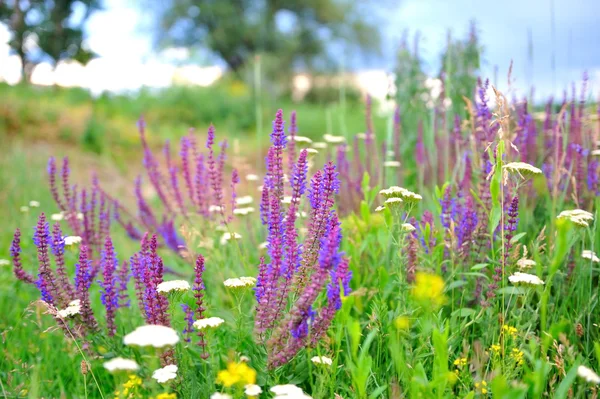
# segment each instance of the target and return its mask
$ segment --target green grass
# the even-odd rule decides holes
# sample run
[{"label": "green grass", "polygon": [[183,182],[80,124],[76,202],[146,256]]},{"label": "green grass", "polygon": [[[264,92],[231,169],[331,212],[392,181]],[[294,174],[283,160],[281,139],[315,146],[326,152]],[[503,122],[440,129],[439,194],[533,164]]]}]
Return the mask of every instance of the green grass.
[{"label": "green grass", "polygon": [[[221,284],[228,277],[255,276],[262,251],[256,247],[267,236],[257,214],[233,222],[229,229],[242,233],[242,239],[222,246],[216,224],[197,219],[183,223],[188,232],[188,247],[205,255],[206,314],[224,318],[223,326],[207,333],[209,360],[201,360],[196,336],[189,345],[182,342],[175,347],[179,378],[172,384],[159,385],[150,377],[159,362],[155,352],[123,346],[122,337],[143,323],[130,283],[131,307],[117,312],[117,337],[107,338],[99,288],[94,283],[92,303],[102,331],[74,341],[68,338],[38,302],[37,288],[15,280],[10,266],[0,268],[0,393],[6,397],[45,398],[115,398],[129,377],[109,374],[102,366],[105,360],[117,356],[135,359],[141,366],[142,385],[130,397],[145,398],[172,391],[180,398],[206,398],[218,390],[244,398],[242,386],[224,389],[217,381],[217,373],[242,356],[250,358],[248,365],[257,371],[257,382],[265,391],[277,384],[296,384],[315,398],[465,398],[589,398],[599,389],[575,376],[580,364],[600,371],[599,266],[580,257],[582,250],[600,248],[599,197],[581,207],[596,212],[589,229],[556,220],[559,211],[576,208],[568,196],[553,197],[541,180],[519,187],[520,203],[519,224],[512,247],[520,250],[505,263],[503,234],[494,234],[495,226],[507,223],[500,215],[505,207],[501,172],[491,178],[492,203],[483,223],[491,229],[480,255],[465,258],[445,247],[456,236],[440,225],[440,189],[431,181],[418,190],[410,179],[408,188],[423,194],[423,200],[405,211],[420,220],[426,210],[432,212],[436,222],[423,234],[434,243],[427,250],[416,241],[418,281],[414,284],[406,281],[411,237],[401,231],[400,214],[389,210],[374,212],[379,187],[367,189],[361,208],[343,219],[343,250],[350,259],[353,293],[345,299],[327,335],[314,348],[304,349],[288,364],[272,371],[266,368],[266,350],[253,335],[254,300],[251,290],[232,292]],[[203,113],[222,116],[214,120],[219,136],[240,141],[240,152],[249,171],[263,156],[252,137],[254,122],[237,121],[236,115],[255,115],[241,101],[226,108],[227,99],[201,90],[182,93],[194,97],[182,98],[174,90],[160,113],[158,100],[144,94],[135,100],[122,97],[94,100],[78,90],[45,90],[1,87],[4,128],[0,135],[7,145],[0,160],[0,259],[9,259],[8,247],[15,228],[23,229],[23,257],[26,270],[34,274],[37,262],[32,237],[38,212],[53,213],[57,211],[49,192],[45,171],[48,157],[69,155],[75,182],[86,183],[92,170],[100,171],[100,181],[126,204],[133,204],[131,180],[141,171],[140,149],[133,123],[143,110],[156,145],[166,138],[176,141],[189,125],[204,126],[208,123]],[[327,128],[327,107],[296,103],[301,134],[318,139]],[[530,272],[546,281],[541,287],[514,287],[506,277],[518,270],[515,264],[525,245],[536,265]],[[488,308],[470,302],[479,277],[487,287],[498,265],[504,270],[497,297]],[[127,259],[140,248],[114,225],[112,235],[119,259]],[[181,273],[186,280],[193,282],[193,264],[161,248],[165,265]],[[356,103],[346,110],[348,134],[364,130],[362,107]],[[413,159],[413,134],[402,144],[407,176],[420,169]],[[94,119],[62,124],[69,114],[80,108],[94,111]],[[180,333],[186,325],[177,302],[171,309],[172,326]],[[287,102],[264,102],[265,122],[277,107],[291,108]],[[309,360],[318,354],[332,358],[332,367],[315,364]],[[72,276],[78,253],[69,250],[66,263]],[[23,214],[18,209],[35,199],[42,205]],[[256,187],[244,185],[240,194],[253,194],[258,209]],[[81,374],[81,360],[88,359],[93,373]],[[383,118],[377,118],[375,126],[381,137],[386,130]],[[207,238],[214,244],[211,248],[194,245]],[[194,304],[189,292],[176,301]],[[317,166],[325,161],[323,154],[314,161]],[[31,107],[34,101],[39,102],[39,113]],[[474,184],[486,178],[476,173]],[[334,104],[329,111],[338,117]],[[211,97],[221,105],[210,104]]]}]

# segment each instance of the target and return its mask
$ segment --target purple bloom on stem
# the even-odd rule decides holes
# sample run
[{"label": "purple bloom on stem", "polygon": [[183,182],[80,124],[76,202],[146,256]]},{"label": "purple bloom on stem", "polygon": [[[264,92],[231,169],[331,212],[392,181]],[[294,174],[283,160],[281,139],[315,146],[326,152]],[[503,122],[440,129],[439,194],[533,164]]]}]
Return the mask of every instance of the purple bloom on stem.
[{"label": "purple bloom on stem", "polygon": [[118,262],[116,258],[112,241],[107,235],[104,246],[104,250],[102,253],[101,266],[103,273],[103,280],[100,284],[102,288],[101,295],[101,300],[106,309],[106,315],[108,334],[110,337],[114,336],[116,332],[115,319],[115,312],[119,305],[118,301],[117,282],[117,268]]},{"label": "purple bloom on stem", "polygon": [[130,307],[129,295],[128,297],[127,286],[130,278],[129,267],[128,262],[124,260],[121,264],[118,273],[118,282],[117,291],[118,303],[118,307]]},{"label": "purple bloom on stem", "polygon": [[39,217],[37,225],[34,232],[33,240],[37,248],[38,264],[38,279],[36,283],[41,293],[42,300],[58,307],[62,305],[60,302],[61,300],[56,284],[55,276],[50,266],[49,251],[50,238],[49,229],[49,225],[46,221],[45,215],[43,212]]},{"label": "purple bloom on stem", "polygon": [[35,284],[35,280],[33,276],[23,270],[22,265],[20,253],[21,253],[20,240],[21,234],[20,229],[16,229],[14,235],[12,243],[11,242],[10,253],[12,258],[13,266],[13,271],[17,279],[30,284]]},{"label": "purple bloom on stem", "polygon": [[[196,319],[199,320],[204,318],[204,313],[206,310],[204,303],[205,287],[203,279],[203,275],[205,268],[205,261],[203,255],[198,255],[196,261],[194,270],[195,274],[193,289],[196,307],[195,314]],[[206,342],[204,338],[205,334],[202,330],[198,331],[199,340],[198,344],[201,348],[202,352],[200,356],[204,359],[208,359],[209,355],[206,351]]]},{"label": "purple bloom on stem", "polygon": [[91,304],[89,294],[89,290],[91,283],[90,266],[87,254],[88,254],[88,249],[84,244],[80,248],[79,262],[76,265],[76,271],[75,284],[78,297],[81,307],[81,315],[85,326],[92,331],[96,330],[97,324],[91,308]]}]

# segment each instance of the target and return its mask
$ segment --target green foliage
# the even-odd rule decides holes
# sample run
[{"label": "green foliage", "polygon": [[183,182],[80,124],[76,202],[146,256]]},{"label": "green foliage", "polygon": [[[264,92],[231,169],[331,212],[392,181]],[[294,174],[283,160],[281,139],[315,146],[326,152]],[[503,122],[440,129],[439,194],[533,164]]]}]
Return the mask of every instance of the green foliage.
[{"label": "green foliage", "polygon": [[[256,55],[267,55],[274,63],[271,72],[277,74],[290,70],[299,63],[308,66],[327,66],[323,57],[328,55],[328,42],[335,41],[349,46],[374,51],[378,42],[378,32],[374,25],[366,20],[363,6],[357,3],[328,0],[316,1],[312,0],[276,1],[257,2],[252,0],[243,0],[234,2],[222,1],[205,1],[173,0],[159,3],[153,2],[153,7],[157,12],[159,38],[163,44],[193,47],[202,42],[228,65],[234,71],[238,71]],[[328,39],[323,38],[326,31]]]}]

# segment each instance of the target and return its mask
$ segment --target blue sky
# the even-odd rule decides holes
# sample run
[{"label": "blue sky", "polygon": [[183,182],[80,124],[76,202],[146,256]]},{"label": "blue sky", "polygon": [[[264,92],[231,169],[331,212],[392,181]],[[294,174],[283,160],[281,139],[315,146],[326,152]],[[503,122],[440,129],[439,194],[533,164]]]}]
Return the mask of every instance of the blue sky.
[{"label": "blue sky", "polygon": [[[527,54],[529,29],[533,39],[533,83],[540,98],[559,93],[572,82],[580,82],[584,70],[588,71],[595,90],[599,89],[597,82],[600,81],[600,53],[597,49],[600,42],[600,0],[512,0],[490,1],[460,0],[401,0],[395,3],[390,2],[390,9],[384,10],[383,55],[357,61],[365,68],[393,68],[394,51],[404,30],[408,29],[411,34],[420,30],[422,38],[422,55],[429,71],[433,73],[439,69],[439,56],[445,44],[447,29],[451,30],[454,36],[465,37],[469,28],[471,19],[477,22],[482,44],[485,48],[482,75],[493,78],[494,67],[498,66],[498,77],[500,88],[505,83],[510,59],[514,61],[514,85],[525,89],[529,85],[530,67]],[[147,16],[130,2],[119,0],[107,0],[103,11],[93,16],[87,25],[91,47],[102,56],[134,60],[138,61],[153,57],[152,39]],[[551,31],[551,6],[554,2],[555,37],[553,42]],[[551,59],[554,51],[557,69],[553,75]]]}]

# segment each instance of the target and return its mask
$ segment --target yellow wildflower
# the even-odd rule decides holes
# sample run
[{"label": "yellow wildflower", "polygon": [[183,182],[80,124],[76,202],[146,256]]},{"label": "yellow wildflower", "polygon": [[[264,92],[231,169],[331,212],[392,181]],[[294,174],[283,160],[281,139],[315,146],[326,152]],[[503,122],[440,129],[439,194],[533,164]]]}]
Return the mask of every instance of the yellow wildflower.
[{"label": "yellow wildflower", "polygon": [[524,353],[517,348],[513,348],[511,353],[511,357],[515,362],[518,366],[523,365],[524,361]]},{"label": "yellow wildflower", "polygon": [[158,394],[154,399],[175,399],[177,398],[175,393],[160,393],[162,394]]},{"label": "yellow wildflower", "polygon": [[458,374],[454,372],[448,372],[447,377],[448,381],[450,385],[454,385],[458,380]]},{"label": "yellow wildflower", "polygon": [[410,321],[408,317],[404,316],[399,316],[394,320],[394,324],[397,330],[408,330],[410,327]]},{"label": "yellow wildflower", "polygon": [[506,325],[503,325],[502,327],[502,331],[503,333],[507,333],[511,335],[514,339],[517,336],[518,330],[514,327]]},{"label": "yellow wildflower", "polygon": [[221,370],[217,375],[217,383],[221,384],[226,387],[230,387],[236,384],[243,386],[250,384],[255,384],[256,380],[256,371],[248,366],[246,363],[242,363],[230,362],[228,365],[226,370]]},{"label": "yellow wildflower", "polygon": [[446,300],[446,298],[443,293],[444,289],[444,281],[440,276],[433,274],[422,272],[417,272],[415,278],[415,284],[412,289],[412,295],[417,301],[429,303],[432,308],[437,308],[444,304]]},{"label": "yellow wildflower", "polygon": [[490,350],[495,354],[499,354],[502,348],[501,347],[499,344],[492,344]]},{"label": "yellow wildflower", "polygon": [[484,380],[480,381],[482,382],[475,382],[475,389],[479,391],[480,393],[484,395],[488,393],[487,384],[488,383]]},{"label": "yellow wildflower", "polygon": [[456,366],[460,368],[461,367],[465,366],[467,363],[467,358],[458,358],[452,363]]}]

